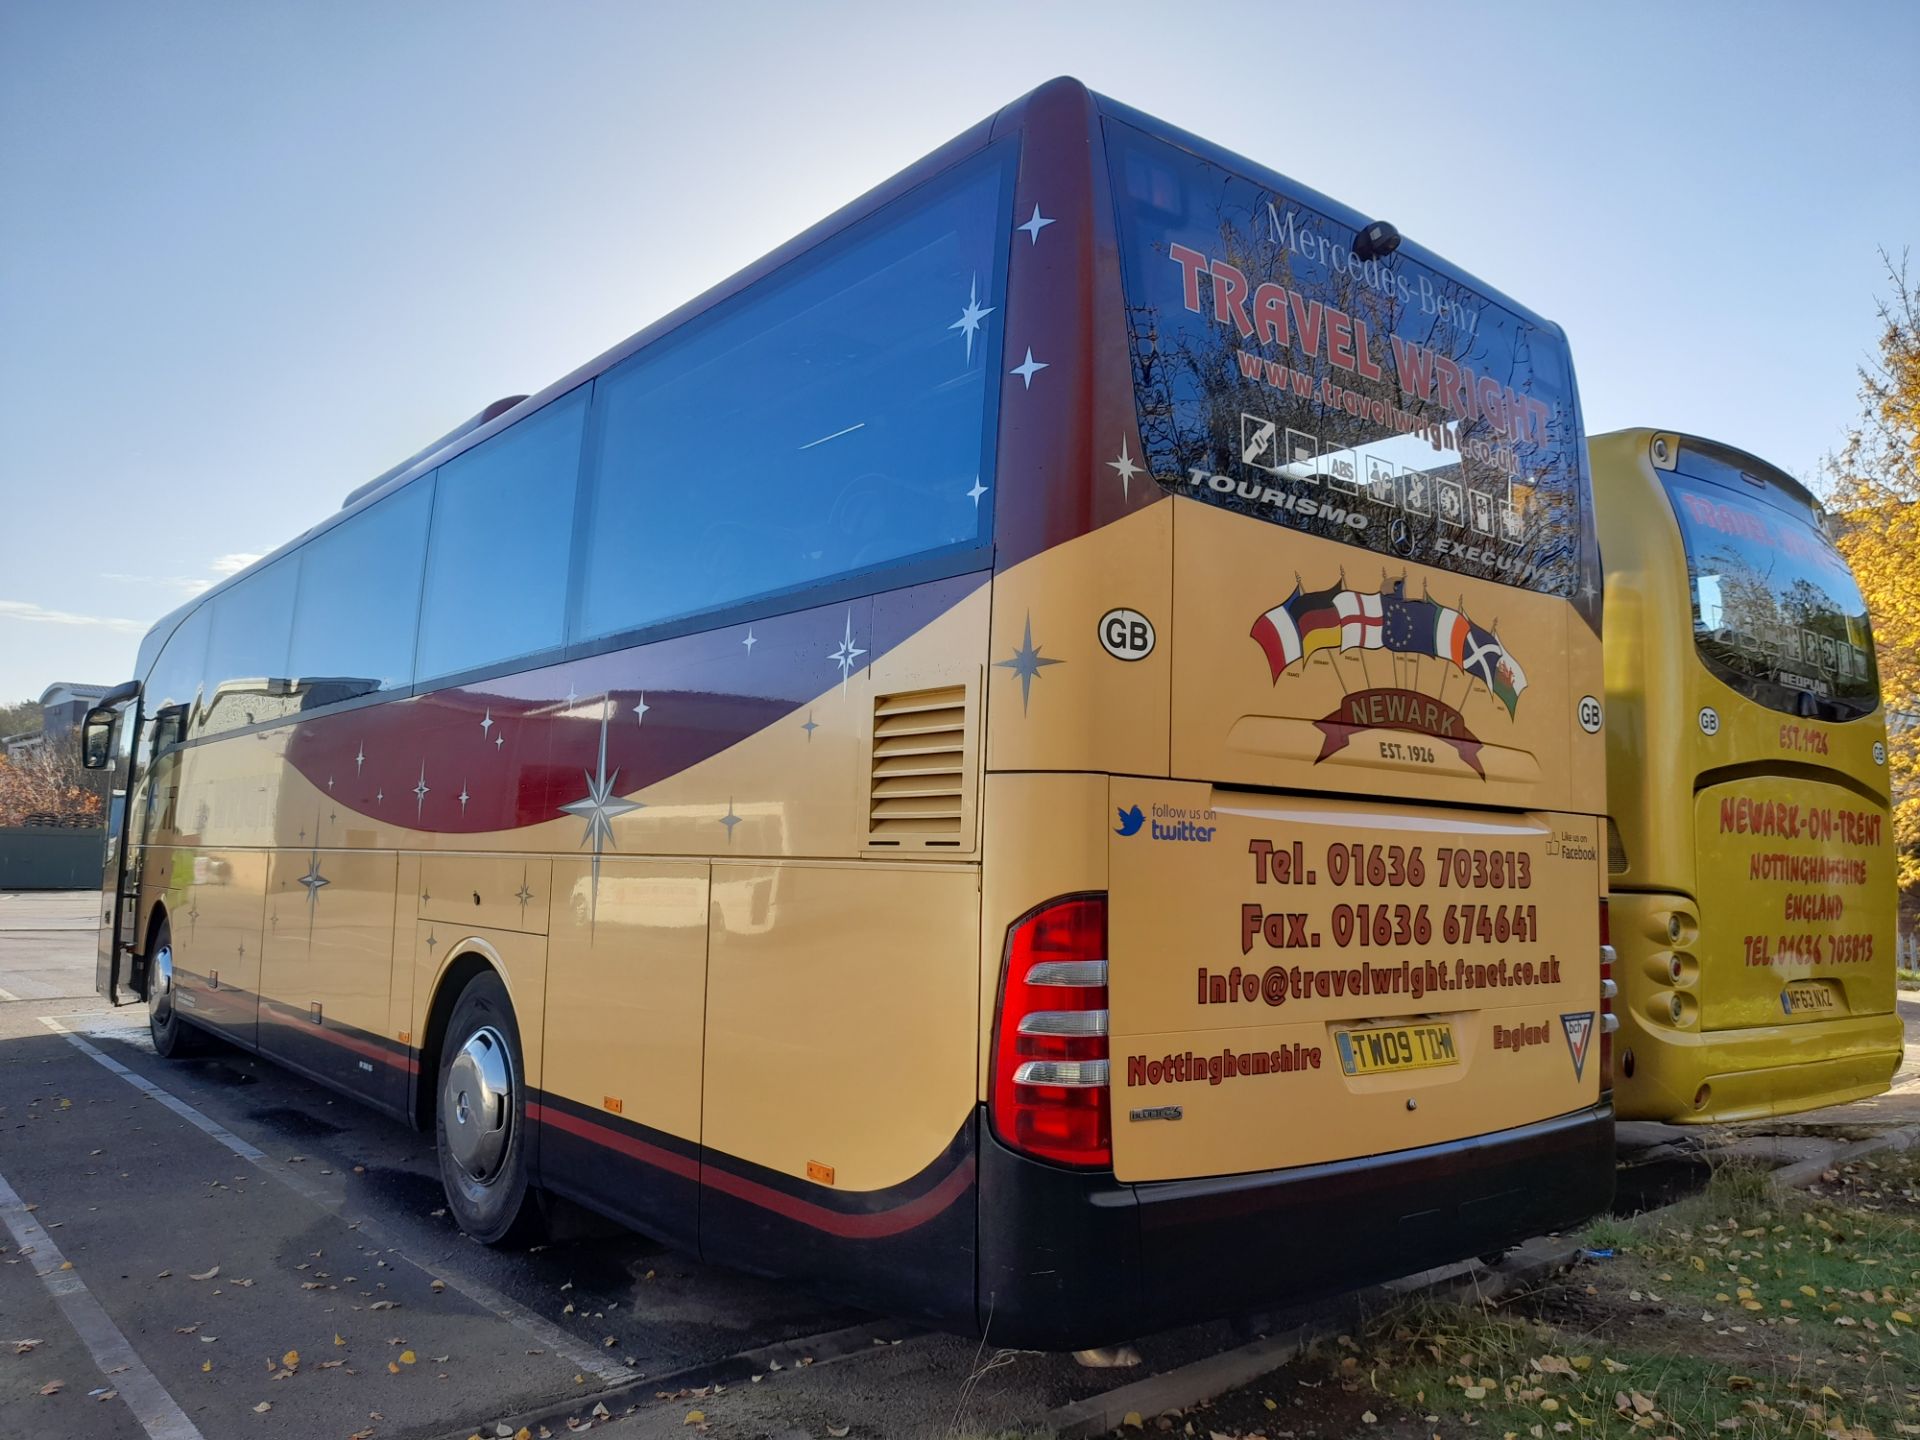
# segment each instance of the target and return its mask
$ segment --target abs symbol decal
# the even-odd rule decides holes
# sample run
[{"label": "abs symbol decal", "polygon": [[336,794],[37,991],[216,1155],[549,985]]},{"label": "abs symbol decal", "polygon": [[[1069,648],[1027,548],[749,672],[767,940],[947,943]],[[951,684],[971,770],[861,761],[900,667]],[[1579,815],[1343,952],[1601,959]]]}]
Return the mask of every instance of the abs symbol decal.
[{"label": "abs symbol decal", "polygon": [[1112,656],[1123,661],[1136,661],[1146,658],[1154,648],[1156,637],[1153,625],[1142,613],[1126,608],[1115,608],[1102,616],[1098,625],[1098,637],[1104,649]]},{"label": "abs symbol decal", "polygon": [[1583,1078],[1584,1063],[1587,1055],[1594,1022],[1594,1012],[1579,1012],[1560,1016],[1577,1079]]}]

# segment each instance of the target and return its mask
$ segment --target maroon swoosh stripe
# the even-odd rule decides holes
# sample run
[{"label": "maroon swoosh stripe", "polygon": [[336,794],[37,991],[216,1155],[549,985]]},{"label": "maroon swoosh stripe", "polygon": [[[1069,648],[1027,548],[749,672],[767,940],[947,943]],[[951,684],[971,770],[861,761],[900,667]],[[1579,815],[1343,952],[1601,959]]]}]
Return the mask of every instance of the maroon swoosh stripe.
[{"label": "maroon swoosh stripe", "polygon": [[974,1175],[974,1160],[970,1154],[936,1185],[915,1198],[886,1210],[864,1213],[841,1212],[783,1192],[772,1187],[663,1148],[547,1105],[528,1103],[529,1117],[687,1179],[696,1179],[705,1186],[840,1238],[875,1239],[906,1233],[942,1213],[970,1188]]}]

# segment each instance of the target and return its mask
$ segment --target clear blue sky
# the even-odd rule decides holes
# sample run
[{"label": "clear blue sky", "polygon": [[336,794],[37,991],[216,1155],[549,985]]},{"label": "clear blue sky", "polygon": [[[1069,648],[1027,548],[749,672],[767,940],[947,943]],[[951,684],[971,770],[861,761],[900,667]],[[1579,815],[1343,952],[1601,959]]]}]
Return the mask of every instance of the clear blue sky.
[{"label": "clear blue sky", "polygon": [[35,695],[52,679],[115,682],[129,674],[140,630],[190,592],[332,511],[346,492],[500,395],[538,389],[1045,79],[1065,72],[1379,216],[1564,325],[1572,342],[1590,431],[1649,422],[1725,437],[1808,476],[1854,413],[1855,369],[1875,341],[1876,247],[1920,242],[1920,4],[1842,4],[1209,4],[802,5],[89,3],[0,0],[0,702]]}]

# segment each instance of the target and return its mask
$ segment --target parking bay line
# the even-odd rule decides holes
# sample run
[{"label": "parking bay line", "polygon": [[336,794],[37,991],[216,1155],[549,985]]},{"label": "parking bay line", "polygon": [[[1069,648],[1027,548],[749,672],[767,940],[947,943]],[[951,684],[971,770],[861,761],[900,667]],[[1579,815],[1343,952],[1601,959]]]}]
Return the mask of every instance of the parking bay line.
[{"label": "parking bay line", "polygon": [[100,1370],[152,1440],[204,1440],[203,1436],[141,1359],[4,1176],[0,1174],[0,1221],[12,1235],[21,1254],[31,1256],[39,1279]]},{"label": "parking bay line", "polygon": [[404,1256],[409,1262],[530,1336],[550,1352],[610,1385],[636,1379],[633,1369],[606,1360],[579,1345],[563,1329],[480,1281],[429,1265],[408,1254],[371,1218],[349,1213],[316,1183],[273,1163],[266,1154],[186,1102],[120,1063],[51,1017],[40,1016],[40,1023],[111,1073],[182,1118],[238,1156],[350,1226],[382,1248]]}]

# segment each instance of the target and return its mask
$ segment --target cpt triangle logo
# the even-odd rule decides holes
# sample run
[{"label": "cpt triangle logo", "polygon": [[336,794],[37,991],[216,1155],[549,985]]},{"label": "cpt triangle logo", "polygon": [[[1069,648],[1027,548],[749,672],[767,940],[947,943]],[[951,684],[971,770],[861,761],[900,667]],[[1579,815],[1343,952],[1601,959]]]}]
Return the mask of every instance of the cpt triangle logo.
[{"label": "cpt triangle logo", "polygon": [[1595,1018],[1593,1011],[1560,1015],[1560,1019],[1565,1035],[1576,1074],[1577,1080],[1582,1078]]}]

